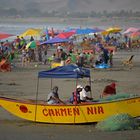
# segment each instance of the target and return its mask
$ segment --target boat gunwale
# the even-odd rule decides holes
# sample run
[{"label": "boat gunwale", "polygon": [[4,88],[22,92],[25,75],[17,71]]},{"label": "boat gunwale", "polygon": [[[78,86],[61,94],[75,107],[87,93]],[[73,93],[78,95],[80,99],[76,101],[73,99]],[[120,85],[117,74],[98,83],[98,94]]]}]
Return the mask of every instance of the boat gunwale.
[{"label": "boat gunwale", "polygon": [[13,102],[26,104],[33,105],[38,105],[45,106],[43,105],[48,106],[79,106],[92,105],[105,104],[109,103],[118,102],[130,100],[140,98],[140,96],[136,96],[134,97],[126,98],[122,98],[114,100],[106,101],[102,101],[96,102],[98,101],[94,102],[85,102],[78,104],[72,104],[68,102],[65,103],[67,104],[47,104],[47,102],[43,100],[38,100],[36,103],[36,100],[30,99],[23,99],[25,100],[12,98],[4,97],[0,97],[0,100],[5,100]]}]

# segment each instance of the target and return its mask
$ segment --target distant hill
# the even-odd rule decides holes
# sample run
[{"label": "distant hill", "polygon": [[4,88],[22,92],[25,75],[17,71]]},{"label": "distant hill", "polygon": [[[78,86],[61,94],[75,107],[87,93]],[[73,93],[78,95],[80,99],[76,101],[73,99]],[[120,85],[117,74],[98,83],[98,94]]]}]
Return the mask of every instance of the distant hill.
[{"label": "distant hill", "polygon": [[25,10],[30,8],[34,8],[38,9],[42,11],[55,11],[53,10],[60,11],[67,11],[71,12],[74,11],[83,12],[98,11],[102,11],[106,10],[108,11],[125,10],[131,10],[138,11],[140,10],[139,5],[140,7],[140,0],[25,0],[0,0],[0,8],[15,8],[18,10]]}]

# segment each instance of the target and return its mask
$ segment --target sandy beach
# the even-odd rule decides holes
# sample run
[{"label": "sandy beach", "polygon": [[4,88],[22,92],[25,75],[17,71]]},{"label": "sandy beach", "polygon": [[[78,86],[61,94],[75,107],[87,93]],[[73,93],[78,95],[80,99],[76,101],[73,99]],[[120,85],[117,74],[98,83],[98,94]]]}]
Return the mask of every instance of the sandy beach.
[{"label": "sandy beach", "polygon": [[[31,139],[36,140],[40,139],[43,140],[67,140],[76,139],[80,140],[82,139],[93,140],[91,139],[98,140],[139,140],[140,136],[140,130],[123,131],[109,132],[102,132],[95,129],[95,124],[85,125],[60,125],[50,124],[34,123],[20,119],[10,114],[6,111],[0,107],[0,140],[27,140]],[[115,53],[114,58],[114,67],[110,69],[101,69],[99,70],[95,69],[91,69],[92,91],[92,95],[95,99],[99,98],[100,94],[106,85],[112,82],[116,82],[117,86],[117,93],[120,94],[127,93],[132,94],[136,94],[140,95],[140,85],[139,87],[140,79],[140,73],[139,75],[140,69],[140,49],[129,51],[120,50]],[[42,70],[46,70],[48,66],[44,65],[39,65],[36,68],[34,63],[30,67],[22,68],[17,64],[15,68],[10,72],[0,73],[0,96],[11,97],[22,99],[35,99],[36,95],[37,77],[38,72]],[[71,93],[75,87],[75,81],[67,79],[59,80],[53,79],[53,85],[58,85],[60,90],[59,89],[60,98],[64,100],[69,99]],[[50,79],[43,79],[40,81],[39,94],[39,99],[45,100],[50,90],[50,83],[51,85]],[[135,55],[133,61],[134,65],[132,69],[123,66],[121,62],[126,59],[130,57],[131,55]],[[87,79],[83,79],[78,82],[83,85],[87,84]]]}]

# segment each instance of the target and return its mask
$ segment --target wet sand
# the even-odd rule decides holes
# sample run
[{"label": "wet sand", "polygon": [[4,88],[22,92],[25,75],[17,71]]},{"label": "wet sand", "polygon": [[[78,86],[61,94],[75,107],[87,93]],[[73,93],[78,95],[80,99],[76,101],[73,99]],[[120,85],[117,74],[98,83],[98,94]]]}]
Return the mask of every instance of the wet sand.
[{"label": "wet sand", "polygon": [[[95,129],[96,124],[80,125],[59,125],[51,124],[35,123],[23,120],[12,115],[0,107],[0,140],[20,140],[18,139],[25,140],[31,139],[38,140],[38,139],[45,140],[63,140],[76,139],[80,140],[81,139],[108,140],[139,140],[140,136],[140,130],[123,131],[109,132],[102,132]],[[91,69],[92,91],[92,95],[95,99],[99,97],[105,85],[106,85],[112,82],[116,82],[117,86],[117,93],[120,94],[127,93],[132,94],[136,94],[140,95],[140,85],[139,87],[140,79],[140,50],[136,50],[132,51],[118,51],[114,56],[114,67],[108,70],[106,69],[94,70],[96,69]],[[37,74],[39,71],[47,69],[47,66],[42,65],[38,65],[38,67],[34,67],[34,63],[33,65],[27,68],[20,68],[19,65],[10,72],[6,73],[0,73],[0,96],[12,97],[22,99],[35,99],[36,95],[37,78]],[[60,98],[64,100],[69,99],[71,93],[75,87],[75,81],[70,79],[61,80],[59,79],[53,79],[53,85],[59,85]],[[50,83],[51,85],[50,79],[41,79],[39,89],[39,99],[46,99],[47,95],[50,90]],[[132,69],[130,69],[121,65],[122,60],[128,58],[133,54],[135,55],[133,60],[134,66]],[[83,85],[87,84],[87,79],[83,79],[78,82]]]}]

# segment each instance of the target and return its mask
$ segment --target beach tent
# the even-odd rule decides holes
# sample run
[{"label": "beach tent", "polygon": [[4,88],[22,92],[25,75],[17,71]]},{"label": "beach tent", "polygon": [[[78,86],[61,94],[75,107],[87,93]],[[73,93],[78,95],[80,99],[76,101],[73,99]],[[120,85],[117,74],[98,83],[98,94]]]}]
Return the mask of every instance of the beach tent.
[{"label": "beach tent", "polygon": [[41,43],[41,45],[46,44],[53,44],[58,43],[69,42],[70,40],[69,39],[54,37],[56,38],[53,38],[44,42]]},{"label": "beach tent", "polygon": [[68,38],[75,34],[75,31],[71,31],[69,32],[63,32],[57,35],[56,37],[59,38],[67,39]]},{"label": "beach tent", "polygon": [[13,34],[1,33],[0,34],[0,40],[5,39],[9,37],[14,36]]},{"label": "beach tent", "polygon": [[26,30],[25,32],[20,35],[20,37],[31,36],[40,36],[41,35],[41,31],[43,30],[39,29],[29,28],[31,29]]},{"label": "beach tent", "polygon": [[85,77],[90,78],[90,70],[88,69],[79,67],[76,65],[70,64],[72,65],[60,66],[46,71],[42,71],[38,73],[38,78],[83,78]]},{"label": "beach tent", "polygon": [[[59,79],[66,78],[74,78],[76,79],[76,83],[77,85],[77,80],[80,78],[88,78],[89,80],[89,84],[91,87],[91,83],[90,70],[86,68],[79,67],[76,65],[71,64],[69,65],[56,67],[52,69],[46,71],[42,71],[38,72],[37,88],[36,97],[36,103],[38,99],[39,80],[39,79],[48,78],[50,78],[52,80],[52,78],[61,78]],[[90,94],[91,98],[92,96],[92,92],[90,91],[91,96]],[[51,90],[52,88],[52,81],[51,82]]]}]

